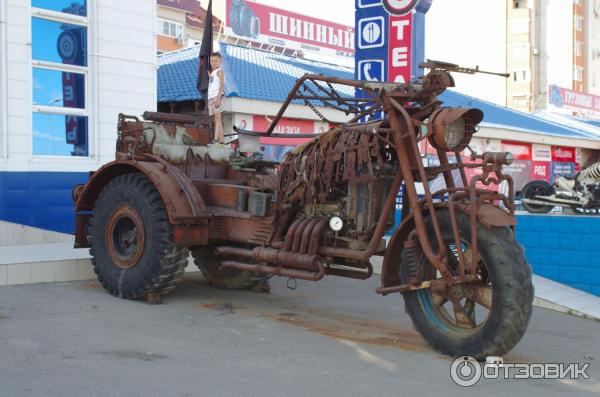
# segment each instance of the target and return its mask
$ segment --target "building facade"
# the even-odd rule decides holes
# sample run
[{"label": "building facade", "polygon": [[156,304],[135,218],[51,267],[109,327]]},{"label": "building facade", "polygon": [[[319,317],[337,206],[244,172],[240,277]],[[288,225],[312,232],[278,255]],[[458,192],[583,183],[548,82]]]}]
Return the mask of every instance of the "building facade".
[{"label": "building facade", "polygon": [[114,0],[9,0],[0,2],[0,221],[7,221],[65,232],[73,231],[73,218],[70,192],[74,185],[85,181],[89,172],[114,159],[117,117],[119,113],[139,115],[144,111],[156,109],[156,41],[155,32],[156,8],[153,0],[129,2]]},{"label": "building facade", "polygon": [[[553,102],[553,93],[565,91],[590,95],[600,95],[599,69],[600,65],[600,50],[597,43],[600,36],[600,20],[598,16],[600,9],[600,0],[506,0],[507,22],[506,49],[507,69],[511,76],[507,85],[506,102],[509,107],[523,111],[531,111],[544,109]],[[584,108],[573,113],[590,116],[595,113],[593,106],[589,113]],[[588,100],[593,97],[581,97]]]},{"label": "building facade", "polygon": [[[566,95],[573,98],[572,105],[558,110],[565,113],[594,117],[600,115],[600,30],[600,0],[492,0],[488,1],[466,0],[457,0],[452,2],[436,2],[426,17],[426,35],[425,48],[426,58],[445,60],[467,66],[479,65],[481,69],[509,73],[510,77],[505,80],[492,76],[457,76],[457,86],[464,93],[518,110],[527,112],[546,109],[553,104],[553,89],[555,98]],[[575,106],[577,102],[592,106]],[[569,102],[569,98],[558,98],[562,101]]]},{"label": "building facade", "polygon": [[[200,44],[202,39],[206,15],[206,11],[198,0],[157,0],[156,38],[157,50],[158,54],[173,51]],[[213,16],[213,31],[217,36],[222,29],[221,20]]]}]

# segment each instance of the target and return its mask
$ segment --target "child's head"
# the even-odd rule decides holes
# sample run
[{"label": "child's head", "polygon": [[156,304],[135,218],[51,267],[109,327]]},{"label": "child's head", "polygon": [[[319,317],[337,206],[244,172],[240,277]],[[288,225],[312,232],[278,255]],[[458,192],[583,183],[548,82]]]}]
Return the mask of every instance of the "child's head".
[{"label": "child's head", "polygon": [[211,67],[213,70],[218,68],[221,66],[222,58],[221,54],[218,52],[213,52],[210,57],[210,61]]}]

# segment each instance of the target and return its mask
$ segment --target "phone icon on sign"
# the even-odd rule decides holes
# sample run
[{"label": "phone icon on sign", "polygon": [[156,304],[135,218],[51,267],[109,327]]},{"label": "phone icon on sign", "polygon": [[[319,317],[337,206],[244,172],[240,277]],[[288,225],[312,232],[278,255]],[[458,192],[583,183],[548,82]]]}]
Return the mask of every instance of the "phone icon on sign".
[{"label": "phone icon on sign", "polygon": [[359,74],[358,79],[366,81],[384,81],[383,73],[384,71],[384,60],[363,60],[358,62],[358,68]]}]

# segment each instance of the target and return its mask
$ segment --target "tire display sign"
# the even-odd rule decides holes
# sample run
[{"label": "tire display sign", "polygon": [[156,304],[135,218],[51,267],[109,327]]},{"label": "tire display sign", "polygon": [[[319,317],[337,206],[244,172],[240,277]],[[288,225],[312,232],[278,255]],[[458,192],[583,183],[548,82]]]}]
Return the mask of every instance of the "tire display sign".
[{"label": "tire display sign", "polygon": [[324,53],[331,55],[346,56],[352,57],[355,51],[354,39],[355,35],[353,27],[335,23],[325,20],[312,17],[246,0],[226,0],[226,24],[225,31],[227,35],[234,36],[265,45],[282,47],[304,51]]},{"label": "tire display sign", "polygon": [[387,11],[391,14],[397,16],[403,16],[411,13],[416,7],[420,0],[383,0],[383,4]]}]

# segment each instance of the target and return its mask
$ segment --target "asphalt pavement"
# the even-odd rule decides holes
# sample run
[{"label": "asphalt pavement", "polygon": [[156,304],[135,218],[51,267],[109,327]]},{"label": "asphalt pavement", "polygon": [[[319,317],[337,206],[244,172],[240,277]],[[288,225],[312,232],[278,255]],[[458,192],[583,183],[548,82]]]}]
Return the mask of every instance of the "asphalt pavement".
[{"label": "asphalt pavement", "polygon": [[161,305],[117,299],[109,295],[94,281],[0,287],[0,396],[312,396],[491,395],[495,396],[556,395],[600,395],[600,322],[536,308],[526,336],[506,358],[504,362],[570,362],[589,363],[590,380],[514,379],[483,380],[468,389],[454,384],[450,377],[451,359],[431,351],[412,327],[400,295],[381,297],[373,292],[379,283],[376,277],[366,281],[327,278],[317,283],[299,281],[296,290],[286,288],[286,279],[272,279],[270,294],[242,291],[225,291],[209,287],[197,274],[185,277],[174,293],[165,298]]}]

